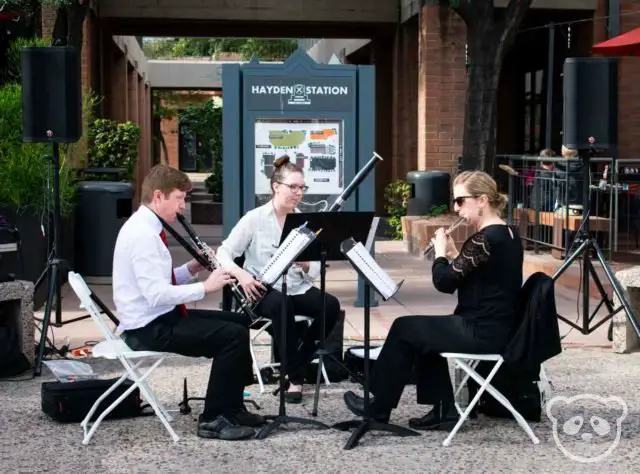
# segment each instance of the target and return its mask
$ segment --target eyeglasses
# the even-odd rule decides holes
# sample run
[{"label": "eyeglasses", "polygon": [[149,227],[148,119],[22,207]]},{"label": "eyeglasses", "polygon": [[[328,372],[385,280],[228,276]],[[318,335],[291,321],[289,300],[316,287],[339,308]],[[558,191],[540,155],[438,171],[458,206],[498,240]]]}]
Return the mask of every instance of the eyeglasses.
[{"label": "eyeglasses", "polygon": [[453,202],[459,206],[460,207],[462,206],[467,198],[474,198],[477,196],[467,195],[465,196],[459,196],[453,199]]},{"label": "eyeglasses", "polygon": [[304,193],[305,192],[309,189],[309,187],[305,185],[300,186],[300,185],[286,183],[278,181],[277,180],[278,183],[286,186],[293,192],[295,192],[300,191]]}]

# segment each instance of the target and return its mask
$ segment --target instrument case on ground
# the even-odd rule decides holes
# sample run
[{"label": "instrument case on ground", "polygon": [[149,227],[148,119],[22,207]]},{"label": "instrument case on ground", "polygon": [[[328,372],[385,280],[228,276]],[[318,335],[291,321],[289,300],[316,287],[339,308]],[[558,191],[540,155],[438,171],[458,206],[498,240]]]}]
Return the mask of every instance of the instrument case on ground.
[{"label": "instrument case on ground", "polygon": [[[118,379],[95,379],[72,382],[43,382],[41,391],[42,405],[42,411],[56,421],[63,422],[81,422],[85,417],[95,402]],[[130,418],[153,413],[143,413],[143,407],[139,389],[137,387],[104,418],[106,419]],[[92,418],[92,422],[99,416],[101,412],[125,392],[134,383],[128,379],[123,382],[100,403]]]}]

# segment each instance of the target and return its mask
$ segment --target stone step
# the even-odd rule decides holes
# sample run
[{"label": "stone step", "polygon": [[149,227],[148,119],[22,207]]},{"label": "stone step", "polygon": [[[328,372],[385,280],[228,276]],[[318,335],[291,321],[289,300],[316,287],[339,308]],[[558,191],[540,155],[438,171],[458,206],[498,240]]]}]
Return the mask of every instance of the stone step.
[{"label": "stone step", "polygon": [[192,192],[190,197],[190,201],[193,202],[198,202],[205,201],[212,202],[213,200],[213,195],[205,191],[199,191],[197,192]]}]

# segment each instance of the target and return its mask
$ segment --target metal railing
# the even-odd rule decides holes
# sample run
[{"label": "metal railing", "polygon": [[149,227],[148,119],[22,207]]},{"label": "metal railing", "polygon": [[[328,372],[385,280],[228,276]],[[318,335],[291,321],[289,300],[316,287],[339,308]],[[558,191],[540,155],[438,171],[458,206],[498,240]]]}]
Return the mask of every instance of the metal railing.
[{"label": "metal railing", "polygon": [[[608,260],[612,258],[612,252],[618,249],[618,226],[619,218],[617,168],[613,158],[594,157],[589,159],[592,167],[606,168],[606,174],[602,171],[589,173],[585,183],[584,162],[580,159],[566,159],[562,157],[545,157],[522,155],[498,155],[494,175],[501,191],[508,195],[507,218],[510,223],[519,227],[521,236],[533,249],[535,253],[549,249],[556,258],[562,258],[571,252],[576,235],[588,225],[589,235],[597,240]],[[587,223],[583,221],[583,206],[587,192],[589,206]]]}]

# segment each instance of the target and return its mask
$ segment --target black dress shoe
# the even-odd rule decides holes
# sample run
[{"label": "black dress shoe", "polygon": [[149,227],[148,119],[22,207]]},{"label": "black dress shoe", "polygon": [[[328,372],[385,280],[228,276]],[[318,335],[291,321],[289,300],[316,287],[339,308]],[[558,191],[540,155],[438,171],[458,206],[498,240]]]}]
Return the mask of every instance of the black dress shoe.
[{"label": "black dress shoe", "polygon": [[228,416],[229,420],[240,426],[255,427],[259,427],[265,424],[267,422],[263,416],[253,413],[249,412],[247,409],[243,407],[236,412]]},{"label": "black dress shoe", "polygon": [[[351,391],[347,391],[344,395],[344,400],[347,408],[355,414],[364,417],[365,415],[365,410],[364,397],[360,397],[360,396]],[[373,397],[370,397],[369,402],[369,414],[371,419],[382,423],[386,423],[389,421],[391,413],[391,409],[384,408],[377,405]]]},{"label": "black dress shoe", "polygon": [[455,407],[452,403],[450,406],[435,405],[427,414],[419,418],[411,418],[409,421],[409,426],[414,429],[419,430],[432,430],[449,431],[454,428],[459,419],[458,413]]},{"label": "black dress shoe", "polygon": [[202,416],[199,417],[197,435],[202,438],[228,440],[242,440],[250,438],[254,436],[255,432],[251,427],[241,426],[224,415],[220,415],[212,420],[203,421]]}]

